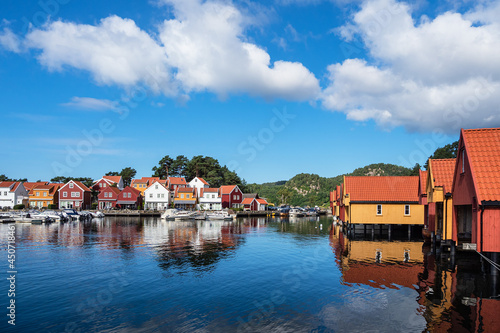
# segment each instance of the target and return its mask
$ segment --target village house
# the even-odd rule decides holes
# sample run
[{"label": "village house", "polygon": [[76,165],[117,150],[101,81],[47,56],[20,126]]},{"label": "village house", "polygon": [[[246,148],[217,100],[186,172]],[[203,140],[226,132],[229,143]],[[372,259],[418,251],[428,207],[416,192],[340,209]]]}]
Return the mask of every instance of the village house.
[{"label": "village house", "polygon": [[451,195],[453,181],[453,177],[456,161],[454,157],[449,159],[429,159],[428,166],[428,174],[426,186],[427,199],[428,205],[434,213],[434,218],[432,221],[432,216],[429,216],[428,227],[428,231],[435,234],[438,238],[445,241],[452,240],[452,223],[453,219],[452,204],[452,193]]},{"label": "village house", "polygon": [[116,187],[121,190],[124,188],[123,180],[121,176],[104,176],[100,179],[93,182],[92,189],[96,191],[96,192],[100,192],[102,188],[104,188],[114,185],[112,184],[116,184]]},{"label": "village house", "polygon": [[29,199],[28,191],[25,188],[22,182],[16,182],[2,181],[0,184],[0,208],[14,208],[15,205],[20,205],[24,204],[27,208]]},{"label": "village house", "polygon": [[29,193],[29,206],[35,208],[48,208],[50,204],[58,208],[59,200],[59,189],[63,184],[54,183],[50,183],[46,185],[37,185],[33,187]]},{"label": "village house", "polygon": [[169,208],[170,202],[170,193],[166,186],[166,182],[155,181],[144,191],[144,195],[145,207],[146,209],[155,210],[164,210]]},{"label": "village house", "polygon": [[142,177],[139,179],[133,179],[130,186],[140,191],[143,196],[146,189],[156,181],[161,183],[165,185],[166,184],[166,180],[162,180],[161,181],[159,177]]},{"label": "village house", "polygon": [[200,188],[199,198],[198,200],[200,209],[207,210],[222,210],[222,199],[220,193],[220,188]]},{"label": "village house", "polygon": [[243,194],[242,192],[237,185],[225,185],[220,187],[222,200],[222,207],[223,209],[228,208],[237,208],[241,207],[241,204],[243,200]]},{"label": "village house", "polygon": [[196,188],[186,187],[179,187],[175,189],[174,200],[174,204],[175,208],[183,209],[187,209],[191,210],[196,208],[197,200],[197,193]]},{"label": "village house", "polygon": [[170,192],[171,196],[171,202],[173,202],[175,196],[175,192],[177,188],[183,188],[188,187],[188,185],[184,177],[168,177],[167,182],[167,187]]},{"label": "village house", "polygon": [[453,240],[462,248],[464,243],[474,244],[478,251],[484,253],[490,253],[492,259],[498,263],[498,255],[500,248],[500,128],[461,130],[457,153],[457,158],[454,171],[452,192],[453,198]]},{"label": "village house", "polygon": [[267,201],[265,199],[259,198],[258,194],[254,193],[250,194],[243,194],[243,200],[241,204],[246,211],[263,211],[267,209],[267,205],[268,205]]},{"label": "village house", "polygon": [[188,185],[193,188],[196,188],[197,190],[197,195],[200,196],[200,190],[204,188],[208,188],[210,187],[208,182],[206,182],[203,178],[197,177],[195,177],[190,181]]},{"label": "village house", "polygon": [[141,208],[143,202],[141,192],[127,185],[120,193],[117,198],[116,206],[121,209],[130,209],[135,210]]},{"label": "village house", "polygon": [[91,209],[91,191],[89,188],[79,181],[70,180],[69,182],[60,187],[59,192],[59,209],[69,208],[82,209]]},{"label": "village house", "polygon": [[98,196],[98,208],[102,210],[104,209],[108,210],[116,207],[118,197],[121,191],[117,187],[111,186],[103,188],[102,187],[101,191]]},{"label": "village house", "polygon": [[345,208],[345,221],[354,224],[405,225],[423,225],[424,221],[424,208],[419,203],[418,191],[419,181],[419,176],[344,176],[344,196],[343,201]]},{"label": "village house", "polygon": [[[419,198],[419,204],[424,206],[424,226],[428,231],[429,227],[429,216],[430,212],[429,207],[427,200],[427,193],[426,189],[427,183],[428,171],[419,170],[419,190],[418,194]],[[434,216],[434,211],[432,211],[432,216]]]}]

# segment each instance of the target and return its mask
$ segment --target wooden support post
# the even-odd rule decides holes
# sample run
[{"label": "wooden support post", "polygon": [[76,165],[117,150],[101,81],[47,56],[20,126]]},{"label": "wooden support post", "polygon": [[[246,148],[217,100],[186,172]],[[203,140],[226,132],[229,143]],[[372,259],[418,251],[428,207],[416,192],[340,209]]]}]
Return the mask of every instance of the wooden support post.
[{"label": "wooden support post", "polygon": [[371,229],[371,239],[373,242],[374,238],[375,224],[372,224]]},{"label": "wooden support post", "polygon": [[[491,259],[494,263],[498,264],[499,263],[498,258],[498,254],[497,252],[493,252],[492,254],[491,252]],[[490,268],[491,270],[491,275],[494,276],[498,276],[499,274],[499,272],[492,264]]]},{"label": "wooden support post", "polygon": [[411,238],[411,225],[408,225],[408,239],[410,242]]},{"label": "wooden support post", "polygon": [[388,227],[388,240],[391,241],[391,235],[392,229],[392,225],[389,224]]}]

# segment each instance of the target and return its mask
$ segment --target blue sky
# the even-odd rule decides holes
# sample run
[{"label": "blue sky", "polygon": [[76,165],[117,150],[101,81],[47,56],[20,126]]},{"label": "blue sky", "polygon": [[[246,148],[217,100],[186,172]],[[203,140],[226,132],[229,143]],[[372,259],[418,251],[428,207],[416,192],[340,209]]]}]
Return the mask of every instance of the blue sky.
[{"label": "blue sky", "polygon": [[401,2],[389,0],[348,1],[294,0],[257,1],[199,0],[105,1],[48,0],[44,1],[1,1],[0,6],[0,82],[2,131],[0,137],[5,146],[0,173],[13,178],[50,179],[58,175],[98,178],[108,171],[118,171],[127,166],[135,168],[140,176],[150,176],[152,167],[165,155],[212,156],[236,171],[250,183],[288,179],[301,172],[330,177],[373,163],[386,162],[412,167],[416,162],[423,164],[434,149],[458,139],[460,128],[495,127],[500,126],[500,56],[500,1],[419,1]]}]

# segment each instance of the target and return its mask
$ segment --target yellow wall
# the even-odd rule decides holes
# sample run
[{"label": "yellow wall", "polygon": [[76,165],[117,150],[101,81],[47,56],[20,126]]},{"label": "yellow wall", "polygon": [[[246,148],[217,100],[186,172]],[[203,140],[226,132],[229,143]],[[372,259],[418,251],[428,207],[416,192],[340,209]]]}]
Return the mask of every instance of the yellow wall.
[{"label": "yellow wall", "polygon": [[350,223],[359,224],[401,224],[424,225],[424,206],[417,204],[410,204],[410,215],[406,216],[404,213],[404,208],[405,204],[382,204],[382,214],[377,216],[377,204],[361,204],[351,203],[348,210],[346,209],[347,218]]},{"label": "yellow wall", "polygon": [[133,188],[134,188],[141,192],[141,195],[144,196],[144,192],[147,188],[148,187],[146,183],[137,183],[135,184],[134,184]]},{"label": "yellow wall", "polygon": [[[53,197],[55,196],[49,195],[49,190],[38,190],[34,189],[32,194],[29,195],[29,205],[31,206],[35,206],[40,207],[37,202],[42,202],[42,207],[48,207],[48,204],[52,204],[56,203],[57,204],[54,199],[58,199]],[[39,193],[39,196],[36,196],[37,192]]]},{"label": "yellow wall", "polygon": [[410,251],[410,261],[423,262],[422,242],[385,242],[363,241],[346,241],[350,244],[349,249],[350,259],[363,261],[367,258],[375,258],[375,254],[379,251],[382,252],[382,256],[383,260],[392,259],[399,259],[403,262],[405,251]]},{"label": "yellow wall", "polygon": [[[427,194],[428,202],[440,203],[441,201],[443,204],[443,234],[441,235],[443,240],[452,240],[452,233],[453,209],[452,198],[447,199],[447,208],[445,207],[446,203],[446,198],[445,198],[443,189],[441,186],[435,187],[428,183],[427,190]],[[438,215],[436,211],[435,218],[435,226],[438,227]]]}]

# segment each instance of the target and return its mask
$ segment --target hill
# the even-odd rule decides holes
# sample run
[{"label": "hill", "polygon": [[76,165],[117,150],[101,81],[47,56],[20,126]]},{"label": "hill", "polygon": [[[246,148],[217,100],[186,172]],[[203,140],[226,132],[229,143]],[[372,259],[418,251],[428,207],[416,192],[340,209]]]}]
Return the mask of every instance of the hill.
[{"label": "hill", "polygon": [[[329,192],[342,182],[344,174],[329,178],[324,177],[314,174],[307,174],[303,173],[295,176],[287,181],[280,181],[272,183],[256,184],[247,184],[246,188],[247,192],[253,193],[257,192],[262,197],[267,198],[269,202],[275,203],[277,205],[285,203],[295,206],[316,206],[326,206],[329,202]],[[352,176],[407,176],[412,174],[412,169],[391,164],[379,163],[355,169],[353,172],[345,175]]]}]

